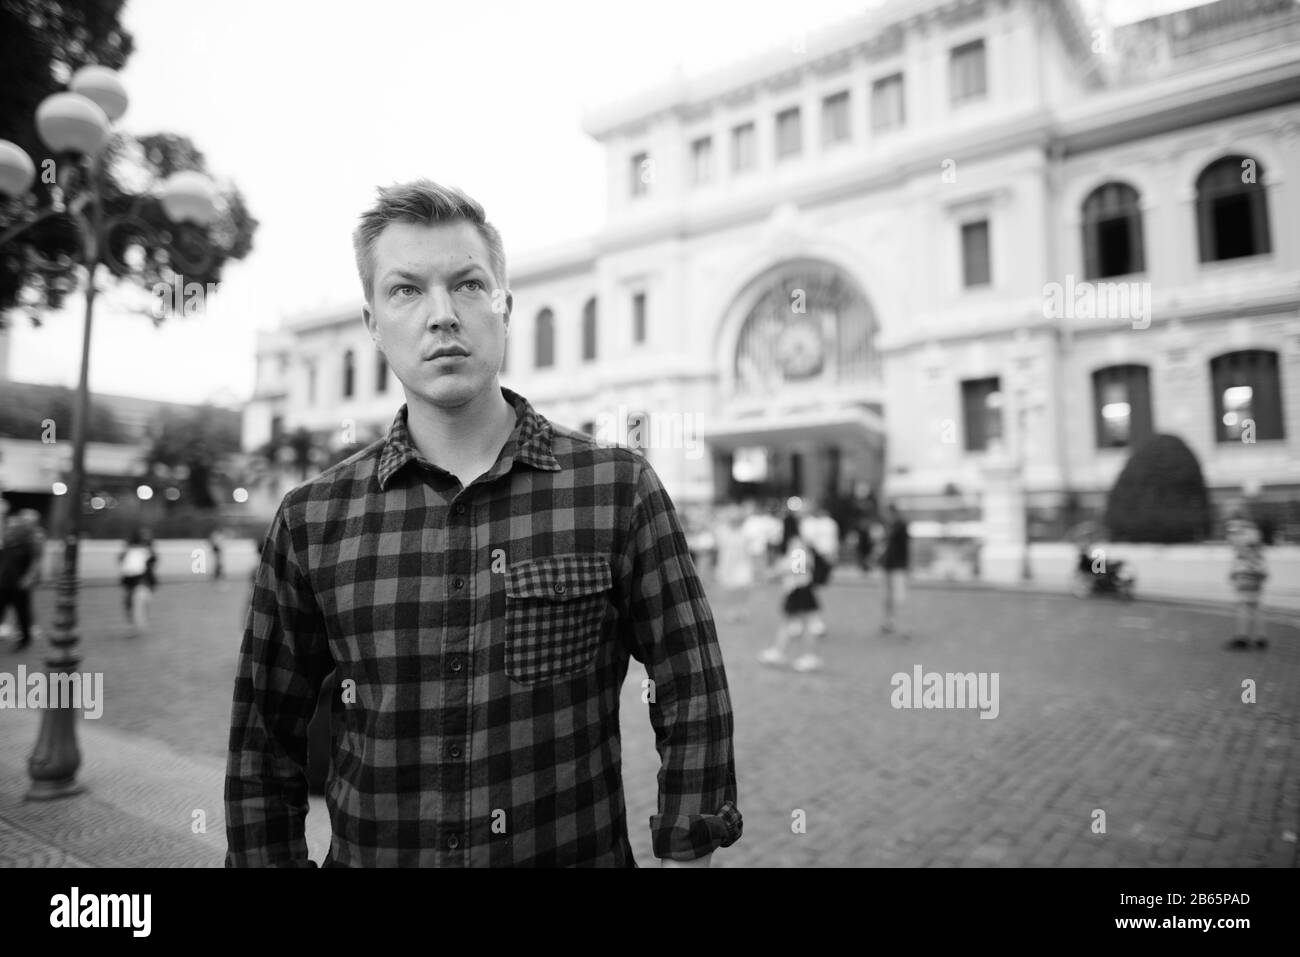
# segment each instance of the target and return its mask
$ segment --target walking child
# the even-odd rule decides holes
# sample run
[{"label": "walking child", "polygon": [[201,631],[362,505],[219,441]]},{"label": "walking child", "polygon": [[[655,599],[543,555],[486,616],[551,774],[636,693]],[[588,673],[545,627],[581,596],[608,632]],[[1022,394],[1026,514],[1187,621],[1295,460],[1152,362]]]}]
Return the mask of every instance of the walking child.
[{"label": "walking child", "polygon": [[821,666],[821,660],[814,652],[817,636],[814,624],[819,608],[813,589],[814,556],[797,533],[788,539],[785,553],[768,576],[780,580],[786,595],[783,605],[783,621],[777,633],[775,646],[761,651],[758,657],[762,663],[778,665],[787,662],[789,649],[802,638],[804,650],[792,663],[793,669],[803,672],[815,670]]}]

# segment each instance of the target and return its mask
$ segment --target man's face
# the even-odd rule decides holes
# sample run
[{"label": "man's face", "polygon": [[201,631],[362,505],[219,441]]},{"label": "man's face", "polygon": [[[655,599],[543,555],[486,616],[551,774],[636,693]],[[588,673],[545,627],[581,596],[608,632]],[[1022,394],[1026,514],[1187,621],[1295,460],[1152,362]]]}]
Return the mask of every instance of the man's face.
[{"label": "man's face", "polygon": [[430,225],[399,223],[388,225],[374,243],[374,282],[371,302],[362,310],[367,329],[407,391],[408,401],[416,397],[440,408],[459,408],[498,384],[512,297],[497,295],[499,312],[492,309],[499,280],[493,274],[487,246],[472,223],[460,222]]}]

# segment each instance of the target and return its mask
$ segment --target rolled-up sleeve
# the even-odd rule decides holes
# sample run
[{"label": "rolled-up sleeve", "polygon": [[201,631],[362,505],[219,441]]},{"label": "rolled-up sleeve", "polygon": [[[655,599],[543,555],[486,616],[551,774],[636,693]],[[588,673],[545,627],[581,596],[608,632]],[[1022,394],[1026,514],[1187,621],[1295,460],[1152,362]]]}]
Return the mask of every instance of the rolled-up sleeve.
[{"label": "rolled-up sleeve", "polygon": [[648,463],[640,473],[634,517],[628,538],[625,568],[629,568],[627,634],[632,655],[644,664],[654,685],[649,709],[661,763],[658,778],[658,811],[650,820],[654,856],[689,862],[738,841],[742,831],[733,754],[733,713],[713,617],[689,553],[687,543],[668,494]]},{"label": "rolled-up sleeve", "polygon": [[324,677],[332,667],[321,614],[299,560],[285,507],[282,503],[265,542],[256,575],[235,679],[227,771],[224,794],[228,848],[226,867],[311,867],[305,837],[307,803],[307,730]]}]

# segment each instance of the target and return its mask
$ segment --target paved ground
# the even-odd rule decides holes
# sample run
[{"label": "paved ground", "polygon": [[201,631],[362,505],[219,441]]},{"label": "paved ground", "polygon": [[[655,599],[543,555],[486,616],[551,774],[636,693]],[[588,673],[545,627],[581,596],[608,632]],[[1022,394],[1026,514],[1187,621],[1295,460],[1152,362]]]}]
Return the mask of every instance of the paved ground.
[{"label": "paved ground", "polygon": [[[1238,655],[1221,649],[1231,620],[1221,614],[1172,606],[930,587],[911,591],[909,638],[878,635],[879,590],[872,584],[848,583],[830,587],[823,598],[833,630],[823,649],[829,667],[807,676],[759,665],[753,656],[771,640],[778,597],[771,593],[713,596],[736,713],[736,754],[745,837],[714,858],[720,866],[1296,865],[1300,798],[1300,630],[1280,619],[1269,622],[1270,649]],[[108,705],[101,720],[79,722],[85,795],[47,804],[24,803],[25,765],[40,723],[32,711],[0,711],[0,866],[219,865],[224,848],[221,789],[233,672],[247,595],[243,582],[168,585],[159,591],[150,635],[128,638],[114,588],[87,588],[82,594],[86,670],[104,671]],[[654,808],[657,759],[635,664],[623,695],[625,782],[634,849],[641,864],[650,863],[647,820]],[[999,717],[983,721],[976,710],[904,710],[891,707],[893,674],[911,674],[917,664],[925,671],[998,673]],[[318,799],[308,820],[317,860],[328,842],[328,820]],[[0,672],[39,665],[39,654],[2,651]],[[52,594],[37,600],[42,622],[51,618]],[[1256,703],[1242,703],[1242,682],[1254,681]],[[1093,833],[1099,810],[1105,813],[1105,833]],[[199,810],[207,833],[194,833]]]}]

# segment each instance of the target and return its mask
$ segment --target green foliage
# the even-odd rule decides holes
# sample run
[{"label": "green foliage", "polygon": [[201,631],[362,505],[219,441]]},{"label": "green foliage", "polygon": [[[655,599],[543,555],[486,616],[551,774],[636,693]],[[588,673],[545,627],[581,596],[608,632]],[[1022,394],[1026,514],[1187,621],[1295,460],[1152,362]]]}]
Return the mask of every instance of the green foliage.
[{"label": "green foliage", "polygon": [[[42,441],[45,431],[44,422],[52,419],[55,429],[54,436],[57,441],[68,442],[72,441],[73,417],[76,395],[75,390],[63,387],[21,384],[7,387],[0,384],[0,436],[31,441]],[[92,442],[129,443],[131,438],[110,409],[91,400],[87,440]]]},{"label": "green foliage", "polygon": [[[8,0],[0,6],[0,139],[12,140],[30,155],[39,168],[46,151],[35,127],[35,111],[46,97],[62,90],[73,72],[92,63],[120,70],[133,51],[133,37],[119,23],[124,0]],[[28,237],[30,243],[11,243],[0,251],[0,323],[5,309],[13,308],[19,292],[38,272],[31,255],[36,251],[60,267],[42,276],[49,293],[47,302],[53,309],[61,305],[61,297],[72,288],[72,260],[79,248],[71,222],[66,217],[40,224]],[[26,211],[27,205],[0,199],[0,229],[15,221]],[[38,176],[32,187],[34,204],[42,209],[50,203],[49,185]]]},{"label": "green foliage", "polygon": [[[185,298],[186,285],[220,283],[225,262],[242,259],[250,251],[257,225],[236,185],[218,185],[220,216],[207,226],[172,223],[155,194],[168,176],[181,171],[207,172],[204,155],[184,136],[162,132],[136,138],[117,133],[100,157],[101,243],[97,258],[115,278],[131,281],[152,293],[160,282],[181,287],[179,297],[152,297],[149,306],[156,322],[173,313],[177,300],[191,308],[204,304],[202,297]],[[0,5],[0,134],[24,148],[39,168],[48,155],[35,130],[35,109],[46,96],[61,90],[72,72],[88,63],[120,68],[132,50],[132,39],[117,25],[122,0],[83,0],[79,3],[33,0]],[[89,217],[93,209],[77,204],[86,183],[74,170],[60,169],[60,184],[69,191],[66,210],[43,218],[0,250],[0,329],[6,312],[22,305],[38,325],[41,308],[60,309],[67,295],[87,280],[81,216]],[[33,219],[50,209],[50,185],[38,175],[30,195],[22,200],[0,199],[0,231]]]},{"label": "green foliage", "polygon": [[238,414],[208,406],[192,410],[164,412],[148,456],[150,468],[159,465],[172,469],[181,468],[187,471],[188,501],[198,508],[211,509],[217,504],[211,490],[211,482],[221,472],[228,458],[240,451],[240,424]]},{"label": "green foliage", "polygon": [[1207,536],[1210,524],[1209,500],[1201,468],[1194,454],[1181,439],[1171,435],[1154,435],[1135,450],[1117,479],[1108,499],[1105,519],[1112,541],[1174,543],[1200,541]]}]

